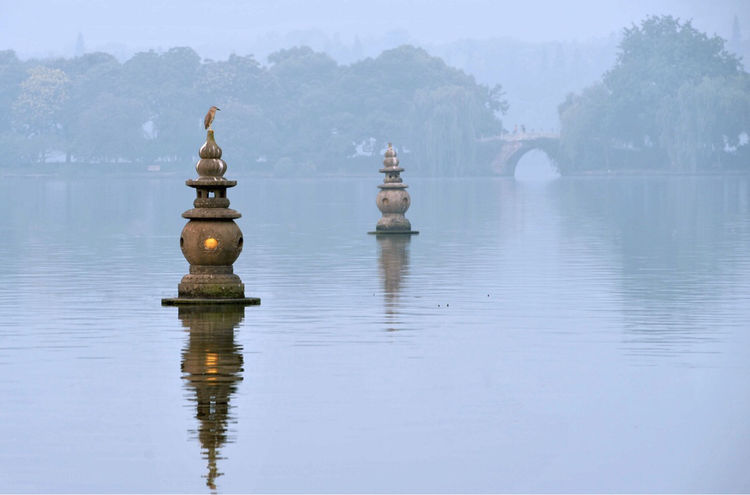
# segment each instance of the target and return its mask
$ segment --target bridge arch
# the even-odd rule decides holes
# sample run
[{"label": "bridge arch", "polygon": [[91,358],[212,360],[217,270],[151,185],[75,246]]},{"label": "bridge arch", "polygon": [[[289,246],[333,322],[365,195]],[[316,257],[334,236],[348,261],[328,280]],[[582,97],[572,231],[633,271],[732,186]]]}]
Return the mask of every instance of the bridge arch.
[{"label": "bridge arch", "polygon": [[514,176],[516,167],[521,158],[527,153],[533,150],[539,150],[545,153],[549,158],[553,165],[561,173],[559,162],[559,137],[555,135],[529,134],[524,134],[507,137],[502,139],[503,143],[500,151],[493,160],[492,167],[496,174],[506,176]]},{"label": "bridge arch", "polygon": [[520,157],[515,167],[514,178],[519,181],[545,181],[560,177],[559,166],[551,159],[547,153],[538,149],[531,149]]}]

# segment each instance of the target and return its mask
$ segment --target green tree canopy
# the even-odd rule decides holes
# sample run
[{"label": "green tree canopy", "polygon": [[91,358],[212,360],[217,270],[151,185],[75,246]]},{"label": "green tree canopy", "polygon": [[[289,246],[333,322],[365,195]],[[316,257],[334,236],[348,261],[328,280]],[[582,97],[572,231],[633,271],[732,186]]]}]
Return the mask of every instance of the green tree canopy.
[{"label": "green tree canopy", "polygon": [[[683,23],[669,15],[646,18],[640,25],[625,29],[614,67],[605,73],[600,84],[578,96],[571,96],[560,107],[562,145],[570,168],[599,168],[612,166],[612,154],[655,166],[695,169],[724,161],[721,156],[729,150],[724,143],[737,145],[741,135],[749,130],[741,115],[747,95],[743,81],[748,77],[736,56],[726,51],[724,40],[717,36],[710,37],[694,28],[689,21]],[[685,121],[690,114],[703,122],[698,127]],[[704,143],[710,140],[711,146],[693,144],[697,139]],[[705,105],[710,100],[717,105]]]},{"label": "green tree canopy", "polygon": [[9,81],[0,98],[11,98],[15,125],[12,131],[0,132],[0,139],[30,143],[31,136],[45,137],[45,150],[65,151],[72,161],[187,161],[193,158],[203,137],[202,116],[212,104],[222,109],[214,125],[228,160],[237,161],[260,170],[283,170],[284,174],[305,171],[346,172],[366,161],[372,168],[372,156],[362,156],[362,143],[369,143],[365,154],[379,152],[390,140],[403,151],[409,150],[408,167],[412,171],[435,174],[482,173],[472,161],[479,137],[501,132],[500,116],[508,109],[500,85],[491,89],[419,48],[403,46],[350,65],[340,65],[327,55],[302,46],[269,54],[268,65],[261,65],[251,56],[231,55],[226,61],[202,60],[191,48],[179,47],[162,52],[140,52],[122,64],[106,53],[92,53],[71,59],[19,62],[12,52],[0,52],[0,78]]},{"label": "green tree canopy", "polygon": [[36,151],[35,155],[39,159],[44,159],[47,153],[63,146],[60,138],[61,130],[62,112],[69,97],[70,89],[70,80],[62,70],[39,66],[28,70],[28,76],[20,85],[20,90],[12,108],[12,120],[15,130],[33,141]]}]

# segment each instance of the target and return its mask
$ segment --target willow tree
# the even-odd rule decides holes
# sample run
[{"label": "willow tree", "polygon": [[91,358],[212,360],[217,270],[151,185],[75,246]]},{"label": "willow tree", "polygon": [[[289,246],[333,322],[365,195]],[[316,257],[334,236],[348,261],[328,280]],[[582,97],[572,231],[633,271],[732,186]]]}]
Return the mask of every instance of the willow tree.
[{"label": "willow tree", "polygon": [[22,136],[34,144],[37,160],[43,161],[49,152],[62,147],[61,131],[64,106],[69,97],[70,79],[62,70],[40,66],[28,69],[28,77],[20,85],[20,90],[12,108],[12,120],[15,130]]},{"label": "willow tree", "polygon": [[640,25],[625,29],[614,67],[604,74],[601,83],[569,98],[559,107],[561,123],[561,144],[569,167],[587,169],[610,168],[613,161],[622,166],[693,170],[724,165],[732,160],[732,154],[743,153],[750,127],[747,122],[748,74],[744,72],[738,58],[725,50],[725,40],[717,36],[710,37],[694,28],[689,21],[684,23],[670,16],[646,18]]}]

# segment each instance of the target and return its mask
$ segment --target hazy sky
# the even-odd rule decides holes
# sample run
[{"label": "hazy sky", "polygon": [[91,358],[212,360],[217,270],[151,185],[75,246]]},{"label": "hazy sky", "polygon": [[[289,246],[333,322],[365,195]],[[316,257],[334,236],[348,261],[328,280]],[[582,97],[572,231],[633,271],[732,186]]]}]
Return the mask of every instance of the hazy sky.
[{"label": "hazy sky", "polygon": [[78,32],[82,34],[89,50],[120,44],[135,49],[188,45],[217,54],[252,53],[254,42],[270,33],[282,35],[291,31],[317,29],[348,44],[356,35],[364,39],[379,36],[394,30],[406,30],[413,40],[426,43],[439,43],[464,38],[510,37],[526,41],[579,40],[606,36],[650,14],[671,14],[684,19],[693,18],[695,27],[728,37],[734,15],[738,15],[745,39],[750,36],[750,0],[519,0],[515,1],[495,0],[271,0],[248,1],[232,0],[137,0],[119,1],[71,0],[0,0],[0,49],[14,49],[22,56],[71,55]]}]

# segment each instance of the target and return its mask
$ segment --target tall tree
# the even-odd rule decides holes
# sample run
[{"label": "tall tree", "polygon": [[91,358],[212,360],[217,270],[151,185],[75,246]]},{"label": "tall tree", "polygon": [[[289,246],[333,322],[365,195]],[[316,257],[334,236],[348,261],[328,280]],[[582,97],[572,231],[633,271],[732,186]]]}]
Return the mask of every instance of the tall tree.
[{"label": "tall tree", "polygon": [[625,29],[619,49],[615,66],[604,74],[603,81],[606,87],[611,93],[612,111],[619,116],[613,122],[614,132],[618,138],[626,143],[637,147],[652,146],[657,143],[660,132],[657,117],[661,103],[669,96],[674,95],[682,84],[699,82],[703,77],[728,76],[739,74],[741,68],[739,59],[725,50],[725,41],[717,36],[710,37],[694,28],[689,21],[683,23],[669,15],[646,18],[640,25]]},{"label": "tall tree", "polygon": [[62,111],[69,96],[70,79],[62,70],[39,66],[29,69],[27,79],[20,84],[20,91],[13,105],[13,114],[12,121],[17,132],[29,139],[33,140],[38,149],[38,160],[44,160],[48,152],[61,147]]},{"label": "tall tree", "polygon": [[604,74],[601,83],[577,96],[573,96],[560,106],[561,142],[567,167],[589,169],[643,166],[694,170],[726,163],[727,153],[735,153],[742,144],[741,136],[750,130],[746,122],[741,116],[746,104],[748,74],[744,72],[738,58],[726,51],[724,39],[697,31],[689,22],[683,23],[671,16],[647,17],[640,25],[625,29],[614,67]]}]

